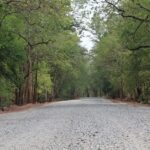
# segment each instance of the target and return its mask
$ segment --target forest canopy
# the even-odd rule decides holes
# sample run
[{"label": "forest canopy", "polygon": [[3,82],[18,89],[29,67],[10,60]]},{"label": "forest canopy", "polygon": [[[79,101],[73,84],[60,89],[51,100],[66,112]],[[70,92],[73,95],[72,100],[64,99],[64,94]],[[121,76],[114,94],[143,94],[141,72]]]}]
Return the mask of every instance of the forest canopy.
[{"label": "forest canopy", "polygon": [[88,1],[56,0],[23,0],[19,1],[11,0],[0,0],[0,107],[8,106],[12,104],[21,105],[32,103],[50,101],[53,99],[71,99],[79,97],[92,96],[105,96],[124,99],[126,98],[148,103],[150,99],[150,0],[121,0],[117,1],[109,0],[97,1],[99,0],[93,0],[93,3],[101,5],[93,5],[96,7],[89,12],[93,14],[91,22],[89,26],[96,38],[96,43],[93,49],[89,52],[84,48],[80,46],[80,39],[79,30],[85,30],[72,12],[72,3],[82,6]]},{"label": "forest canopy", "polygon": [[79,92],[82,93],[84,83],[79,87],[76,85],[80,82],[85,82],[80,78],[85,71],[84,67],[86,59],[85,56],[85,49],[79,46],[79,38],[73,30],[73,18],[70,14],[71,10],[71,4],[70,0],[64,0],[60,2],[59,0],[53,0],[49,1],[45,0],[24,0],[20,1],[8,0],[1,0],[0,3],[0,86],[0,97],[1,105],[7,105],[10,103],[14,103],[18,105],[21,105],[29,103],[34,103],[38,101],[47,101],[48,99],[61,97],[66,98],[73,97],[79,95]]},{"label": "forest canopy", "polygon": [[[104,0],[101,8],[97,8],[99,11],[95,12],[92,23],[92,26],[95,31],[98,38],[98,42],[93,50],[94,57],[92,65],[93,71],[92,75],[93,79],[93,85],[96,89],[96,92],[116,98],[127,98],[145,102],[149,102],[150,98],[150,0],[122,0],[116,1],[108,0]],[[100,13],[104,15],[99,15]]]}]

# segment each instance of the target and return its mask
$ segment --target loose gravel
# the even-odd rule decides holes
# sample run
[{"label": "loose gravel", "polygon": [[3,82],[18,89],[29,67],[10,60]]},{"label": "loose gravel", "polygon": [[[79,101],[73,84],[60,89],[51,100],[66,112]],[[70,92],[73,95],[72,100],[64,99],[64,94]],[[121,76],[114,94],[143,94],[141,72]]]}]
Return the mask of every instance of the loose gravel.
[{"label": "loose gravel", "polygon": [[35,108],[20,112],[13,113],[0,115],[0,150],[150,150],[150,108],[142,106],[135,107],[124,103],[114,103],[108,100],[100,98],[84,98],[86,99],[75,100],[63,102],[59,102],[47,105],[39,108]]}]

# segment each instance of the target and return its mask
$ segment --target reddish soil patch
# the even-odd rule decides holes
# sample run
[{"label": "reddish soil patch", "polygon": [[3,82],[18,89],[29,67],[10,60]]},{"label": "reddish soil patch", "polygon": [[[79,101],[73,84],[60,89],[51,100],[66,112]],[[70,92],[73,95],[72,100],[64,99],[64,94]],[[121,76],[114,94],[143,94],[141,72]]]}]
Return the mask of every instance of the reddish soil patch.
[{"label": "reddish soil patch", "polygon": [[145,104],[138,102],[134,100],[128,99],[112,99],[112,102],[117,103],[122,103],[122,102],[135,107],[141,106],[145,106],[150,107],[150,104]]},{"label": "reddish soil patch", "polygon": [[0,110],[0,114],[9,113],[13,112],[17,112],[29,109],[34,108],[40,107],[45,105],[48,103],[42,103],[44,104],[38,103],[34,104],[28,104],[21,106],[13,105],[6,109],[8,110],[4,111]]}]

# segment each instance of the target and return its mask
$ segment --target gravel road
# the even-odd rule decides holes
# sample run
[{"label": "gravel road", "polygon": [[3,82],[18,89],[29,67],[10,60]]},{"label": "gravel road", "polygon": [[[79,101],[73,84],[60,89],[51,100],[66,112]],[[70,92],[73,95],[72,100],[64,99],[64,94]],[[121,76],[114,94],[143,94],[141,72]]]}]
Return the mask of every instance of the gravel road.
[{"label": "gravel road", "polygon": [[6,114],[0,115],[0,150],[150,150],[150,107],[139,106],[135,107],[127,104],[121,103],[114,103],[108,100],[100,98],[92,98],[88,99],[84,99],[53,103],[48,105],[37,108],[33,108],[25,111]]}]

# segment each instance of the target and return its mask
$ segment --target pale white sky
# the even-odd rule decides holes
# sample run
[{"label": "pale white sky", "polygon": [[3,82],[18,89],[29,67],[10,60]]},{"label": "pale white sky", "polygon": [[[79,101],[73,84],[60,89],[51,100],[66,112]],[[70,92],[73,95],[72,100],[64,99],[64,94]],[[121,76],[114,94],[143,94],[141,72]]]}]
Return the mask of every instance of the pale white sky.
[{"label": "pale white sky", "polygon": [[93,34],[87,31],[84,31],[84,36],[80,38],[81,42],[80,45],[85,48],[89,51],[90,50],[94,47],[94,44],[93,39],[95,38]]},{"label": "pale white sky", "polygon": [[[90,26],[91,20],[93,16],[95,7],[96,7],[101,4],[100,3],[98,4],[93,1],[94,0],[90,0],[85,4],[81,6],[83,7],[81,7],[77,5],[72,5],[73,9],[73,15],[76,19],[80,26],[79,27],[78,29],[77,27],[77,33],[81,33],[80,36],[80,41],[81,39],[80,45],[87,49],[87,50],[91,50],[93,48],[94,44],[93,40],[97,38],[92,34]],[[81,31],[82,29],[82,33]]]}]

